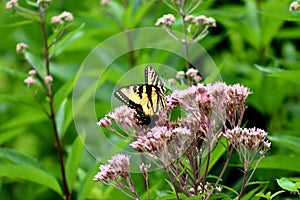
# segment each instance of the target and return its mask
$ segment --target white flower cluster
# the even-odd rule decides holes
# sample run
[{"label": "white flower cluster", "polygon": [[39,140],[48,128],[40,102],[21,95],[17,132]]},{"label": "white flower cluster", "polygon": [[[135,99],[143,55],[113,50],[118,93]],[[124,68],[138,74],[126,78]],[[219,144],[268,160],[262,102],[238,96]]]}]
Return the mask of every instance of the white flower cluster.
[{"label": "white flower cluster", "polygon": [[60,24],[60,25],[65,23],[67,21],[72,21],[74,18],[72,14],[72,13],[66,11],[62,12],[60,15],[56,16],[53,16],[51,19],[51,24]]},{"label": "white flower cluster", "polygon": [[155,24],[157,26],[162,25],[163,29],[164,28],[171,26],[175,23],[176,19],[174,16],[175,15],[169,14],[165,14],[167,15],[163,15],[163,17],[159,18]]}]

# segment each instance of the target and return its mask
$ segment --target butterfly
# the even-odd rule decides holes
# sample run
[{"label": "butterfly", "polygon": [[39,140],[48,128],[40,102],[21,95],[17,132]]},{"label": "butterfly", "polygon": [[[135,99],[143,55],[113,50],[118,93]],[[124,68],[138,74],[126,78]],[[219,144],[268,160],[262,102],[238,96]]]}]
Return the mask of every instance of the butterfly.
[{"label": "butterfly", "polygon": [[114,93],[115,97],[130,108],[135,109],[136,113],[137,124],[143,126],[151,124],[151,117],[155,122],[159,117],[157,115],[159,111],[159,107],[165,108],[166,105],[165,100],[165,96],[166,90],[163,83],[160,79],[156,71],[152,67],[148,65],[145,69],[145,84],[139,84],[126,86],[119,89]]}]

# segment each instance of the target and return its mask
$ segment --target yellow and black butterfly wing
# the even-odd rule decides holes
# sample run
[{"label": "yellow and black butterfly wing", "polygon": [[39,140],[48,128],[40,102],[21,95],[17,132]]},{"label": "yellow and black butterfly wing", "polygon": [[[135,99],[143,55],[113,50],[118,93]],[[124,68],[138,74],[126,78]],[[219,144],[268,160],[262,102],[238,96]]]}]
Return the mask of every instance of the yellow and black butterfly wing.
[{"label": "yellow and black butterfly wing", "polygon": [[156,107],[155,103],[153,103],[152,98],[150,102],[149,99],[147,92],[147,85],[143,84],[145,85],[136,85],[126,86],[121,88],[114,93],[115,97],[123,103],[129,107],[136,110],[136,117],[138,121],[137,123],[140,125],[148,125],[151,121],[151,117],[149,117],[153,115],[153,107]]},{"label": "yellow and black butterfly wing", "polygon": [[166,90],[163,83],[159,77],[157,73],[151,66],[147,66],[145,69],[145,79],[146,85],[154,86],[155,90],[155,92],[157,95],[157,104],[163,105],[162,106],[164,109],[165,107],[165,96]]},{"label": "yellow and black butterfly wing", "polygon": [[154,86],[149,85],[145,84],[144,86],[143,84],[143,94],[140,103],[142,105],[144,113],[147,115],[152,116],[158,113],[160,104],[160,96],[159,96],[157,88]]},{"label": "yellow and black butterfly wing", "polygon": [[123,87],[118,90],[114,93],[115,97],[123,103],[131,108],[136,110],[137,115],[136,116],[139,125],[148,125],[151,121],[151,117],[159,113],[159,106],[165,107],[165,89],[162,82],[159,78],[155,70],[150,66],[145,67],[145,80],[146,84],[132,85]]}]

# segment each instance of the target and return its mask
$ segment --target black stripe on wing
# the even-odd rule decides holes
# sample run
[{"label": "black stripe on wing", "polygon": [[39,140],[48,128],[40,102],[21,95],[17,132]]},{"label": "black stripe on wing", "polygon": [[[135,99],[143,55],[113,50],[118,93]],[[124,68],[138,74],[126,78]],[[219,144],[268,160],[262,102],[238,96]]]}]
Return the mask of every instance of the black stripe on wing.
[{"label": "black stripe on wing", "polygon": [[163,87],[163,83],[160,79],[156,71],[149,65],[147,67],[146,65],[145,72],[145,80],[146,84],[156,86]]},{"label": "black stripe on wing", "polygon": [[[166,90],[163,83],[159,77],[156,71],[149,65],[145,67],[145,81],[147,85],[150,85],[155,86],[155,90],[156,89],[159,96],[161,100],[165,97]],[[165,107],[165,103],[162,103],[163,107]]]}]

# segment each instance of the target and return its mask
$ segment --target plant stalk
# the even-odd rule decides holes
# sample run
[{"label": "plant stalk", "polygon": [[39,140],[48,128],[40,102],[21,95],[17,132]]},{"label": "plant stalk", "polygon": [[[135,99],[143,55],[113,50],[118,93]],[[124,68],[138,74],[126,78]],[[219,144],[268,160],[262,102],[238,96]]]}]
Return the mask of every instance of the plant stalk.
[{"label": "plant stalk", "polygon": [[[64,197],[65,200],[69,200],[71,199],[71,195],[68,188],[67,183],[63,159],[62,150],[62,145],[60,141],[57,128],[57,124],[55,119],[55,115],[53,103],[53,95],[51,87],[51,83],[47,83],[45,82],[47,89],[49,100],[50,115],[49,118],[50,118],[55,138],[58,157],[61,171],[63,187],[65,196]],[[44,13],[42,7],[38,10],[40,11],[41,25],[43,34],[44,50],[45,63],[46,71],[47,76],[50,75],[50,63],[49,48],[47,38],[46,22],[43,13]],[[40,77],[43,78],[44,80],[44,77]]]}]

